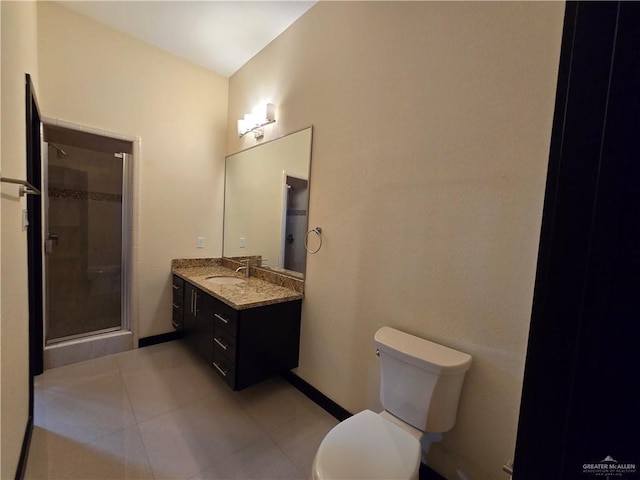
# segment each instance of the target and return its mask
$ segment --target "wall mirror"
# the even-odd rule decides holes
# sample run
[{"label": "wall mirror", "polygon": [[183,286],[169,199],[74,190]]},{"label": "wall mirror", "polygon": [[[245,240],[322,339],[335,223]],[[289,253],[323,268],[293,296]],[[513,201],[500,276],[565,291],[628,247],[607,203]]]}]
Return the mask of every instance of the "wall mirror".
[{"label": "wall mirror", "polygon": [[262,267],[300,278],[304,277],[306,263],[305,238],[308,228],[308,212],[312,131],[312,126],[302,130],[256,146],[226,157],[223,250],[223,256],[232,258],[252,256],[261,256]]}]

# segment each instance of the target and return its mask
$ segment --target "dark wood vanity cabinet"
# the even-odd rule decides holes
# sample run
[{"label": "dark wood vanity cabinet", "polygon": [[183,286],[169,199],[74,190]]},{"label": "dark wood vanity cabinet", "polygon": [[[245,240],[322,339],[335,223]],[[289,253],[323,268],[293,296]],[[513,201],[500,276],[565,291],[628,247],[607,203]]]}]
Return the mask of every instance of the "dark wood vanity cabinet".
[{"label": "dark wood vanity cabinet", "polygon": [[268,378],[298,367],[301,311],[301,300],[297,300],[239,310],[236,310],[186,281],[184,281],[184,335],[187,341],[225,381],[234,390],[241,390]]}]

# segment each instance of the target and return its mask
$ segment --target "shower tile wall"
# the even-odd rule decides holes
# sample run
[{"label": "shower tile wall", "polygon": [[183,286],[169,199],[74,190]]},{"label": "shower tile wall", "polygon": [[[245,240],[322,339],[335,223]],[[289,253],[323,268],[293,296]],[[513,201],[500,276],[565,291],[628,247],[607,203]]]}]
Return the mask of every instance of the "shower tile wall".
[{"label": "shower tile wall", "polygon": [[66,152],[66,156],[49,146],[49,233],[57,235],[57,243],[47,257],[49,317],[47,338],[51,340],[94,331],[119,327],[121,323],[121,272],[122,204],[122,160],[112,155],[64,145],[58,145]]}]

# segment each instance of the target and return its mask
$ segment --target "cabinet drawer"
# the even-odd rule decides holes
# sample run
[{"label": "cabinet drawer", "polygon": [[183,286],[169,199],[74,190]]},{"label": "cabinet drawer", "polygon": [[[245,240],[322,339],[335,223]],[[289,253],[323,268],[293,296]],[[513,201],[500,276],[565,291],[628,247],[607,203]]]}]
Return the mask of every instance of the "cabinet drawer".
[{"label": "cabinet drawer", "polygon": [[180,297],[182,296],[181,294],[184,288],[184,280],[174,275],[173,278],[172,285],[172,289],[174,293],[174,299],[178,291],[180,293]]},{"label": "cabinet drawer", "polygon": [[229,361],[224,355],[220,353],[220,349],[214,348],[213,357],[213,368],[224,380],[232,389],[235,389],[235,368],[234,364]]},{"label": "cabinet drawer", "polygon": [[213,306],[213,316],[215,331],[224,330],[235,337],[237,329],[237,318],[238,314],[235,310],[221,302],[216,300]]},{"label": "cabinet drawer", "polygon": [[173,327],[177,330],[181,330],[184,326],[183,322],[184,322],[183,318],[184,319],[182,307],[177,308],[176,309],[174,305],[172,321]]},{"label": "cabinet drawer", "polygon": [[231,362],[235,363],[236,353],[236,338],[227,331],[223,329],[214,329],[213,344],[214,350],[217,350],[223,355]]}]

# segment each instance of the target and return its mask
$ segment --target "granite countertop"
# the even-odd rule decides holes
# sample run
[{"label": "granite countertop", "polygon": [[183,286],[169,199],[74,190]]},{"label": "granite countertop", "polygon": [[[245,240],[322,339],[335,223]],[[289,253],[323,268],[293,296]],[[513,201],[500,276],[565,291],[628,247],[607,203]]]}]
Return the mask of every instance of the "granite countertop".
[{"label": "granite countertop", "polygon": [[[239,310],[301,299],[305,297],[303,293],[254,277],[246,279],[243,272],[237,273],[233,269],[217,264],[211,264],[204,266],[173,266],[172,273],[177,275],[235,309]],[[225,285],[209,283],[207,278],[212,276],[223,276],[236,277],[247,281],[239,284]]]}]

